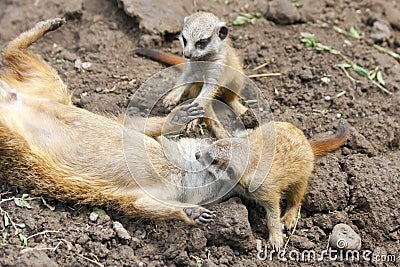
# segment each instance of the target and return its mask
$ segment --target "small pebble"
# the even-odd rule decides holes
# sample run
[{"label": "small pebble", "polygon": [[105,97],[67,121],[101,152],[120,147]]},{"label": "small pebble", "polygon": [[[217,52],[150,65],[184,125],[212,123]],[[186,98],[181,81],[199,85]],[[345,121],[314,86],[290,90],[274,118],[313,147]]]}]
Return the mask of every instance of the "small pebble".
[{"label": "small pebble", "polygon": [[326,96],[323,98],[327,101],[330,101],[331,99],[331,97],[330,96]]},{"label": "small pebble", "polygon": [[329,84],[330,80],[330,78],[326,77],[322,77],[321,80],[322,83],[325,84]]},{"label": "small pebble", "polygon": [[99,216],[100,215],[95,212],[91,212],[89,216],[90,221],[94,222],[97,221],[97,220]]},{"label": "small pebble", "polygon": [[116,221],[114,222],[113,223],[113,228],[119,238],[126,240],[132,239],[131,238],[131,237],[127,230],[126,230],[120,222]]},{"label": "small pebble", "polygon": [[79,58],[77,59],[76,59],[74,63],[74,67],[79,70],[82,68],[82,62]]},{"label": "small pebble", "polygon": [[391,30],[389,26],[384,23],[379,21],[375,21],[373,25],[371,33],[371,37],[375,42],[379,42],[387,40],[391,37]]},{"label": "small pebble", "polygon": [[361,248],[361,238],[350,226],[341,223],[334,226],[334,227],[331,234],[330,243],[331,247],[338,249],[349,250],[360,250]]},{"label": "small pebble", "polygon": [[89,62],[83,62],[81,66],[82,66],[83,69],[87,70],[91,68],[92,64]]}]

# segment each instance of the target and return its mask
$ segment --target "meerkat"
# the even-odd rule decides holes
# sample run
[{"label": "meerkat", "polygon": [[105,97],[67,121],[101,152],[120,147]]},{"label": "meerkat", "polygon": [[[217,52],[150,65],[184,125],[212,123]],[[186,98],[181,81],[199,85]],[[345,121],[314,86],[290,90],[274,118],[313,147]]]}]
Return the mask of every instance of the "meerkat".
[{"label": "meerkat", "polygon": [[[240,94],[244,86],[243,71],[240,60],[236,53],[228,36],[228,29],[223,21],[218,19],[214,14],[206,12],[198,12],[184,18],[184,22],[182,31],[179,37],[183,50],[183,56],[189,64],[185,64],[183,72],[176,84],[177,86],[166,95],[163,102],[166,107],[174,107],[186,93],[203,107],[206,112],[207,122],[216,137],[221,138],[228,137],[229,133],[217,122],[217,118],[211,105],[213,99],[220,99],[232,108],[236,115],[241,115],[248,110],[240,101]],[[135,51],[140,54],[168,64],[177,64],[185,62],[183,59],[173,55],[149,49],[140,48]],[[190,123],[189,130],[199,123],[195,120]],[[193,64],[200,61],[210,63],[209,65]]]},{"label": "meerkat", "polygon": [[[338,147],[345,139],[345,126],[340,126],[336,136],[308,143],[301,131],[289,124],[276,123],[276,149],[270,172],[257,191],[249,192],[251,176],[258,173],[255,161],[260,158],[258,149],[262,144],[266,162],[272,161],[266,152],[274,149],[275,140],[270,127],[263,126],[253,130],[249,137],[253,146],[249,165],[242,162],[242,154],[246,148],[240,138],[223,139],[214,143],[206,139],[184,138],[176,142],[162,137],[154,138],[162,133],[162,124],[171,130],[190,119],[201,115],[202,109],[194,103],[188,106],[179,106],[172,111],[171,116],[164,118],[159,117],[149,118],[145,124],[142,118],[130,118],[126,126],[116,119],[108,118],[73,106],[65,86],[55,71],[39,57],[28,51],[27,47],[47,32],[58,28],[64,23],[64,19],[51,19],[38,24],[32,29],[22,34],[7,46],[4,53],[10,66],[0,76],[0,154],[1,178],[23,188],[61,200],[87,204],[108,206],[134,216],[143,216],[158,219],[180,219],[191,224],[207,224],[215,218],[215,213],[199,205],[213,202],[233,189],[263,204],[268,210],[270,217],[268,224],[270,231],[270,240],[277,246],[281,245],[282,233],[277,228],[279,221],[279,200],[281,191],[289,184],[294,186],[288,195],[288,208],[283,219],[288,228],[293,226],[297,208],[300,202],[313,166],[314,156],[320,156]],[[230,152],[234,153],[233,161],[227,163],[226,158]],[[168,161],[168,152],[175,157],[175,162]],[[211,161],[211,167],[205,167],[205,161]],[[243,167],[246,171],[243,176],[238,175]],[[230,144],[236,144],[232,150]],[[304,178],[295,180],[297,176]],[[238,186],[235,179],[239,180]]]},{"label": "meerkat", "polygon": [[143,129],[146,134],[133,128],[136,123],[128,123],[129,132],[118,120],[98,115],[73,106],[65,85],[54,70],[38,56],[26,49],[47,32],[59,28],[66,20],[56,18],[38,23],[34,28],[23,33],[8,45],[2,53],[10,66],[0,75],[0,164],[2,168],[1,177],[13,184],[28,189],[32,189],[34,193],[43,194],[62,200],[86,204],[110,206],[128,214],[160,219],[180,219],[191,224],[209,223],[216,216],[213,212],[193,203],[178,201],[184,198],[180,188],[183,175],[181,169],[166,160],[161,144],[152,136],[161,134],[161,126],[166,124],[170,130],[191,118],[202,115],[202,110],[195,105],[177,107],[168,118],[150,118]]},{"label": "meerkat", "polygon": [[[286,197],[286,209],[282,219],[285,226],[289,230],[294,227],[299,209],[309,181],[314,166],[315,158],[323,155],[340,147],[347,138],[348,126],[345,120],[341,118],[336,134],[321,140],[308,141],[301,130],[289,123],[281,122],[271,122],[261,125],[259,129],[252,130],[247,138],[229,138],[217,140],[211,145],[196,153],[196,159],[215,175],[225,175],[227,179],[238,179],[239,183],[232,192],[254,200],[266,209],[268,217],[269,240],[274,248],[279,249],[283,243],[280,213],[280,201],[284,193]],[[259,184],[258,188],[250,188],[255,179]]]}]

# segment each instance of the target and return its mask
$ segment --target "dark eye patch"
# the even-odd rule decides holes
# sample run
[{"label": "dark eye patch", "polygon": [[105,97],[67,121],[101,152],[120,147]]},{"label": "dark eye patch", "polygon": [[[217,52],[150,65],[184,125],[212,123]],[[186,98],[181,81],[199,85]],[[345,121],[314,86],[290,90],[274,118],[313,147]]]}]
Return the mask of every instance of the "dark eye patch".
[{"label": "dark eye patch", "polygon": [[210,38],[204,39],[202,39],[198,41],[195,43],[196,47],[200,49],[204,49],[209,43],[211,39],[211,36]]},{"label": "dark eye patch", "polygon": [[206,160],[206,162],[212,165],[214,165],[218,164],[218,160],[213,158],[209,153],[206,153],[204,156],[204,157]]},{"label": "dark eye patch", "polygon": [[226,170],[227,174],[229,178],[229,179],[233,180],[236,179],[235,171],[234,171],[232,167],[228,167]]},{"label": "dark eye patch", "polygon": [[186,46],[187,42],[187,40],[182,36],[181,36],[184,46]]}]

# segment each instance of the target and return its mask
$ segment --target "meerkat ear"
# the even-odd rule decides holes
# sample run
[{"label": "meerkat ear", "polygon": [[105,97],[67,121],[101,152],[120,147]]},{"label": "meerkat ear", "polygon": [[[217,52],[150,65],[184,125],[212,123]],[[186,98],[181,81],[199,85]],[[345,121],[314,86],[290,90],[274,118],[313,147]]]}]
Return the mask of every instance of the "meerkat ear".
[{"label": "meerkat ear", "polygon": [[221,40],[223,40],[227,37],[228,33],[228,29],[223,22],[219,27],[218,35]]}]

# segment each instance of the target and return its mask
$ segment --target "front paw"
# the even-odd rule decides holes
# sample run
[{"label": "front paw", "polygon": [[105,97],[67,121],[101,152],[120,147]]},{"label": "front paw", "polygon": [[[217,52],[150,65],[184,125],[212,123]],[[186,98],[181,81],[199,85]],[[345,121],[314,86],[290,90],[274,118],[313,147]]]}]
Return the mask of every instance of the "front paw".
[{"label": "front paw", "polygon": [[172,110],[179,102],[181,98],[181,95],[175,92],[176,91],[172,91],[168,94],[167,94],[163,100],[163,103],[164,107],[168,110]]},{"label": "front paw", "polygon": [[192,207],[190,208],[185,208],[184,211],[187,216],[197,224],[201,225],[205,225],[213,221],[216,216],[216,215],[215,211],[211,211],[202,207]]},{"label": "front paw", "polygon": [[283,234],[281,230],[277,230],[273,232],[270,231],[269,234],[269,241],[271,245],[273,250],[277,251],[281,250],[280,249],[283,245]]},{"label": "front paw", "polygon": [[183,125],[188,123],[193,120],[201,117],[204,116],[204,109],[197,103],[193,103],[185,105],[179,106],[171,113],[175,113],[172,119],[172,122],[179,125]]}]

